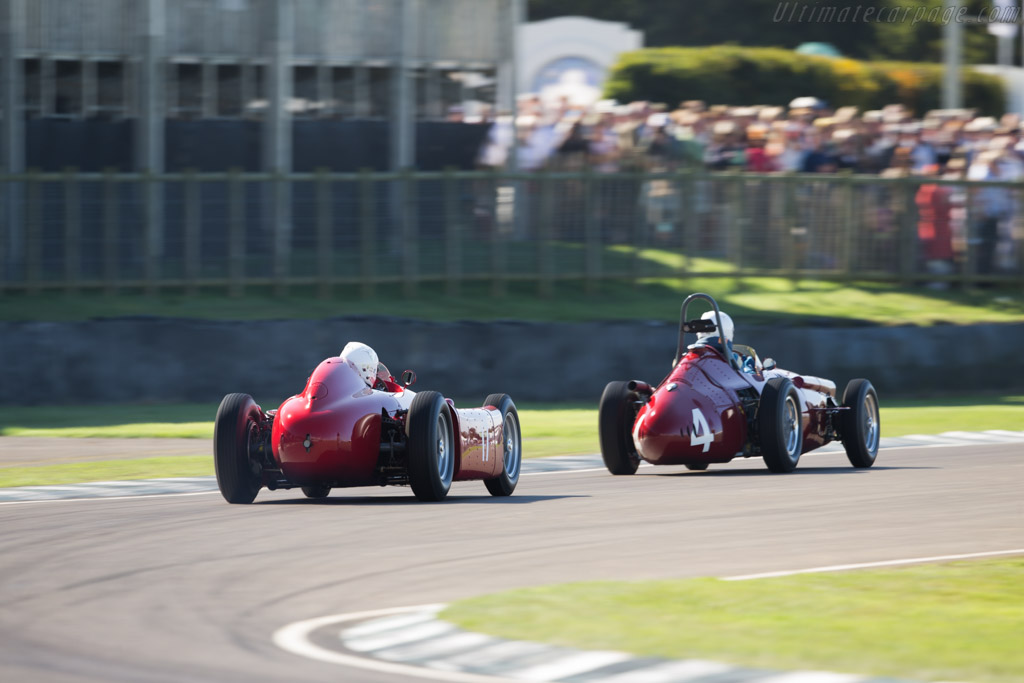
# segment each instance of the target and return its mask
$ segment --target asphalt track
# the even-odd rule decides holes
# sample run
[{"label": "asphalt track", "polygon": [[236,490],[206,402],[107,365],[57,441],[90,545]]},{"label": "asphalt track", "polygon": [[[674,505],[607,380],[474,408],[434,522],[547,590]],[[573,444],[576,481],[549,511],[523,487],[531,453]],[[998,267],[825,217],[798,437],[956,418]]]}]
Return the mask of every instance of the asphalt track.
[{"label": "asphalt track", "polygon": [[746,459],[698,473],[679,468],[643,468],[634,477],[613,477],[603,471],[575,471],[524,476],[511,499],[491,499],[480,482],[456,484],[447,502],[423,505],[402,488],[337,490],[327,501],[308,501],[297,491],[261,492],[254,506],[228,506],[218,494],[0,504],[0,681],[408,681],[400,675],[355,669],[299,657],[273,645],[273,632],[289,623],[321,616],[453,600],[507,588],[579,580],[741,575],[835,565],[1024,548],[1024,448],[1019,444],[884,449],[872,470],[853,470],[841,453],[809,454],[793,474],[771,476],[760,461]]}]

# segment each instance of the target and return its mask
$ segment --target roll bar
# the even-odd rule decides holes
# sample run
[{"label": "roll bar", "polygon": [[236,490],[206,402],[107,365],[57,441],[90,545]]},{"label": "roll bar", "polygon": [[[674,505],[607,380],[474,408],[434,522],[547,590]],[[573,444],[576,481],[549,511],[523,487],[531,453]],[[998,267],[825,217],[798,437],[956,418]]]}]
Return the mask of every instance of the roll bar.
[{"label": "roll bar", "polygon": [[736,360],[729,351],[726,341],[721,335],[722,325],[720,310],[715,300],[708,294],[699,292],[689,295],[681,305],[679,331],[677,349],[672,365],[674,369],[681,358],[686,347],[684,340],[684,335],[691,332],[697,333],[711,330],[710,326],[700,325],[708,321],[698,320],[687,322],[687,310],[691,302],[698,300],[702,300],[710,304],[715,313],[715,327],[719,332],[719,340],[731,367],[739,370]]}]

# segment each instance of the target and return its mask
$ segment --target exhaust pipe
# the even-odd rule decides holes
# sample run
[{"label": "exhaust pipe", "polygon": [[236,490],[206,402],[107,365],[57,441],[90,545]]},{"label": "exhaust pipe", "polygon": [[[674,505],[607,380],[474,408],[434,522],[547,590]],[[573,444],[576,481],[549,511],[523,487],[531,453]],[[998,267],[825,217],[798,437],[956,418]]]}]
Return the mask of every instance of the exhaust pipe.
[{"label": "exhaust pipe", "polygon": [[627,385],[627,389],[631,392],[639,394],[644,394],[648,396],[654,393],[654,389],[650,385],[645,382],[637,380],[630,380]]}]

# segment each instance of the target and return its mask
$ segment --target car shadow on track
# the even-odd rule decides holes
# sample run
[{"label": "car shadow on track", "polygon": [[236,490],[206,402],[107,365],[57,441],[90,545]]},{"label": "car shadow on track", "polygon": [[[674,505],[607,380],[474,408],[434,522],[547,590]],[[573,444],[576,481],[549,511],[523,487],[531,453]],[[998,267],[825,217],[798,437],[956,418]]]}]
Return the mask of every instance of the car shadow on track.
[{"label": "car shadow on track", "polygon": [[[293,498],[256,501],[253,505],[327,505],[362,506],[430,505],[416,499],[415,496],[361,497],[333,496],[321,499],[310,499],[300,496]],[[441,505],[495,505],[524,504],[571,498],[589,498],[589,495],[542,495],[501,497],[481,496],[448,496]]]},{"label": "car shadow on track", "polygon": [[742,469],[710,469],[703,471],[641,472],[635,476],[677,477],[687,476],[710,477],[767,476],[765,477],[808,475],[866,475],[874,472],[890,470],[894,471],[911,470],[932,470],[941,468],[934,466],[875,466],[869,469],[862,469],[846,467],[812,467],[798,468],[788,473],[781,474],[773,473],[764,468]]}]

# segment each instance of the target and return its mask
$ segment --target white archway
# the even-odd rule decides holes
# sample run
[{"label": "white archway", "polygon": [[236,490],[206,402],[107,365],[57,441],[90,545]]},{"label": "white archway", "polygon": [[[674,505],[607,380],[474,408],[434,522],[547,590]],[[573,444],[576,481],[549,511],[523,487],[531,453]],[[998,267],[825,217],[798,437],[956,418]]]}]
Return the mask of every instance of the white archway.
[{"label": "white archway", "polygon": [[537,92],[540,88],[562,81],[570,87],[577,87],[582,92],[589,87],[599,93],[610,68],[622,52],[639,49],[644,45],[642,32],[631,29],[625,23],[601,21],[584,17],[562,17],[520,25],[517,33],[517,92],[522,93]]}]

